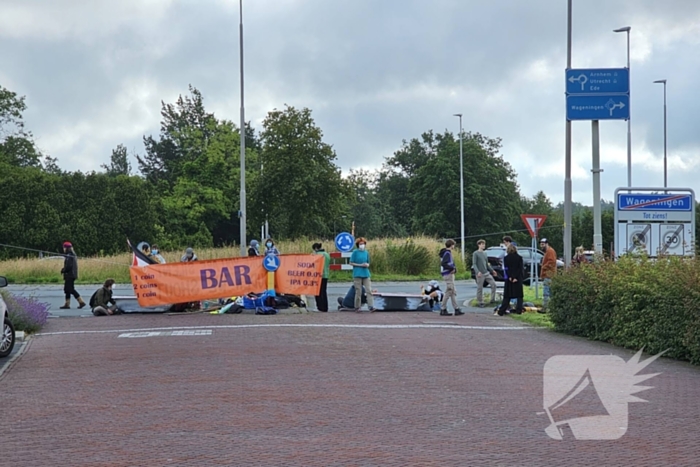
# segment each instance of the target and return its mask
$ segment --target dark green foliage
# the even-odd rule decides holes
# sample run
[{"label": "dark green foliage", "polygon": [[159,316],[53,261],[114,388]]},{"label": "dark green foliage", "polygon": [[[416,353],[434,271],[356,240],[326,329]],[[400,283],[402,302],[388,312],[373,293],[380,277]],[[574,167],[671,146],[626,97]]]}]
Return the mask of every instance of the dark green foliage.
[{"label": "dark green foliage", "polygon": [[655,354],[668,349],[667,356],[700,364],[700,290],[698,286],[700,278],[700,261],[673,257],[652,261],[642,257],[623,257],[617,262],[602,262],[573,268],[553,279],[550,314],[556,330],[608,342],[636,350],[644,348],[647,353]]},{"label": "dark green foliage", "polygon": [[439,262],[437,255],[433,256],[426,247],[416,244],[409,240],[408,242],[398,246],[388,243],[386,250],[388,265],[390,270],[397,273],[416,276],[425,274],[435,269],[435,265]]}]

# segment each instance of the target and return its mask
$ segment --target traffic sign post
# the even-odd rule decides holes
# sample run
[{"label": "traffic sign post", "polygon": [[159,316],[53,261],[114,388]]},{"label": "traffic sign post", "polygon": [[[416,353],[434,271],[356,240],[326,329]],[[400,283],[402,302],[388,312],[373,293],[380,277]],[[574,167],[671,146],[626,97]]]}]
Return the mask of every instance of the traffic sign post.
[{"label": "traffic sign post", "polygon": [[546,215],[528,214],[522,214],[521,218],[525,224],[532,238],[536,238],[538,235],[538,231],[542,225],[545,221],[547,217]]},{"label": "traffic sign post", "polygon": [[615,192],[615,243],[615,254],[619,256],[627,253],[644,252],[652,259],[662,255],[694,256],[695,232],[695,194],[691,188],[630,188],[618,188]]},{"label": "traffic sign post", "polygon": [[268,272],[268,294],[275,296],[275,283],[274,279],[275,273],[280,265],[280,259],[277,255],[273,254],[268,254],[263,257],[263,266]]},{"label": "traffic sign post", "polygon": [[353,235],[347,232],[340,232],[335,238],[335,245],[337,249],[341,252],[348,252],[353,250],[355,240]]}]

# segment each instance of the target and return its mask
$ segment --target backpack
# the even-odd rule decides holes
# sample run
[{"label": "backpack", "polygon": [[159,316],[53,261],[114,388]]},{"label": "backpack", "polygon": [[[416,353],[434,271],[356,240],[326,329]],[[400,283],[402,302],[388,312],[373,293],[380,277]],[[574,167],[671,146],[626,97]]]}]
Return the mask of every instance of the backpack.
[{"label": "backpack", "polygon": [[94,308],[96,305],[96,296],[98,292],[101,289],[97,289],[92,295],[89,301],[89,304],[90,308]]}]

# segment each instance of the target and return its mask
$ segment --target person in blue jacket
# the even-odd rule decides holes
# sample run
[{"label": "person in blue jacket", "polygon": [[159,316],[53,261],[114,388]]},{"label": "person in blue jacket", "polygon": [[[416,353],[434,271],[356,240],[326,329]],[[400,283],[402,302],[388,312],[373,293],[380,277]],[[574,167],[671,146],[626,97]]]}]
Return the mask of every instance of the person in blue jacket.
[{"label": "person in blue jacket", "polygon": [[[363,236],[356,240],[356,248],[352,253],[350,259],[349,264],[353,266],[353,279],[355,290],[355,297],[354,304],[356,312],[361,312],[361,306],[362,288],[364,287],[366,291],[372,291],[370,276],[370,256],[366,248],[366,240]],[[367,301],[370,313],[375,311],[373,297],[371,293],[366,293]]]}]

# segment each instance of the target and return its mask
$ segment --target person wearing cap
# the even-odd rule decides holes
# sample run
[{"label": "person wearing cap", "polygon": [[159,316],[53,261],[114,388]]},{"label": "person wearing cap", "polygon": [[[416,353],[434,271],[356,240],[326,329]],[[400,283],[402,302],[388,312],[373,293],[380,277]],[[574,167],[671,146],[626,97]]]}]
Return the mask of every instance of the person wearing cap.
[{"label": "person wearing cap", "polygon": [[483,299],[483,295],[484,281],[491,287],[491,303],[496,304],[496,291],[497,289],[494,277],[496,273],[490,264],[485,250],[486,244],[485,240],[481,239],[477,241],[478,249],[473,253],[472,264],[476,273],[476,278],[477,287],[476,296],[479,307],[483,308],[485,305]]},{"label": "person wearing cap", "polygon": [[426,295],[429,302],[429,305],[432,310],[438,309],[439,311],[444,294],[440,288],[438,280],[431,280],[428,284],[422,291],[423,295]]},{"label": "person wearing cap", "polygon": [[557,269],[557,262],[556,253],[553,247],[549,246],[547,238],[542,238],[540,241],[540,249],[545,252],[540,269],[540,277],[543,282],[543,309],[547,308],[550,296],[550,287],[552,278],[556,275]]},{"label": "person wearing cap", "polygon": [[259,243],[256,239],[252,239],[249,246],[248,251],[248,255],[249,257],[254,256],[258,256],[260,255],[259,250]]},{"label": "person wearing cap", "polygon": [[71,295],[77,300],[79,304],[78,308],[81,309],[87,305],[76,290],[74,284],[78,277],[78,261],[73,249],[71,242],[67,241],[63,243],[64,257],[64,265],[61,271],[64,281],[65,305],[58,307],[61,309],[70,309]]},{"label": "person wearing cap", "polygon": [[185,253],[181,258],[181,262],[188,262],[197,261],[198,259],[196,255],[191,247],[187,247]]}]

